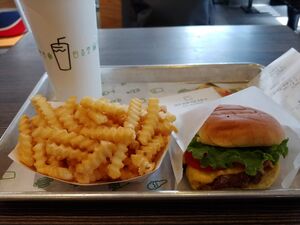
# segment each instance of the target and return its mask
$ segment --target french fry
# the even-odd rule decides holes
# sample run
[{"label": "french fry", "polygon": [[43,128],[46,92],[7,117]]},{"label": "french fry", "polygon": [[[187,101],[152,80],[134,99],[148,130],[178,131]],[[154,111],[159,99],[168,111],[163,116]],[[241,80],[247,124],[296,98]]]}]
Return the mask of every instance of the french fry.
[{"label": "french fry", "polygon": [[126,146],[121,144],[120,144],[118,145],[117,146],[116,151],[113,156],[111,160],[111,164],[109,164],[107,168],[108,170],[108,176],[112,178],[112,179],[116,179],[120,177],[121,175],[121,171],[120,171],[124,166],[123,160],[127,157],[126,154],[126,153],[128,150]]},{"label": "french fry", "polygon": [[61,123],[63,128],[68,130],[69,132],[73,131],[74,132],[79,132],[81,128],[81,127],[78,123],[75,118],[75,112],[77,108],[76,97],[72,96],[74,97],[70,97],[62,107],[61,105],[61,109],[56,111],[56,114],[60,123]]},{"label": "french fry", "polygon": [[19,134],[17,150],[18,148],[18,154],[20,161],[29,167],[32,167],[34,163],[33,153],[32,146],[31,127],[29,118],[25,115],[23,115],[20,120],[19,127]]},{"label": "french fry", "polygon": [[142,102],[141,100],[137,98],[133,98],[130,102],[129,105],[127,117],[124,123],[124,127],[126,128],[130,128],[134,130],[135,131],[139,122],[141,115],[142,106]]},{"label": "french fry", "polygon": [[115,128],[117,127],[111,127],[101,126],[103,127],[91,128],[83,128],[80,133],[85,136],[92,139],[100,141],[101,140],[110,141],[116,143],[122,143],[126,145],[128,145],[133,142],[135,138],[135,134],[133,130],[128,128],[121,127]]},{"label": "french fry", "polygon": [[138,139],[142,145],[147,145],[149,141],[153,136],[155,132],[154,132],[158,124],[158,119],[159,108],[158,99],[154,98],[150,98],[148,102],[147,114],[146,114],[144,122],[142,124],[142,128],[138,134]]},{"label": "french fry", "polygon": [[48,124],[52,127],[62,128],[62,127],[57,118],[55,114],[54,110],[51,106],[47,101],[46,98],[40,95],[35,95],[31,100],[32,103],[39,115],[46,120]]}]

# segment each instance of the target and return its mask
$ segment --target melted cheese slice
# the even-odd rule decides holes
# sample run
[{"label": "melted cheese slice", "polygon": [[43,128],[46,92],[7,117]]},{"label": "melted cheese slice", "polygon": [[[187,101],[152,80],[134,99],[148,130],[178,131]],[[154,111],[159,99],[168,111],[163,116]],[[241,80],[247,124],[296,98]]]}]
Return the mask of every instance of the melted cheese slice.
[{"label": "melted cheese slice", "polygon": [[190,184],[193,189],[198,189],[207,184],[209,184],[213,182],[216,177],[223,175],[236,174],[240,173],[244,171],[244,169],[239,167],[235,168],[230,168],[222,170],[219,170],[208,173],[207,172],[198,170],[190,166],[189,165],[186,169],[186,174]]}]

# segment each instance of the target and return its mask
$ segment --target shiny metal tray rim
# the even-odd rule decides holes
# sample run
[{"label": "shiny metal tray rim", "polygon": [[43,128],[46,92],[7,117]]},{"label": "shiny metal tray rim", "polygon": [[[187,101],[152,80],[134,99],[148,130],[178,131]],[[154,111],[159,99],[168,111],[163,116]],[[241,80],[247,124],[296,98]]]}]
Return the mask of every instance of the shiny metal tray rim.
[{"label": "shiny metal tray rim", "polygon": [[[101,71],[102,77],[102,82],[108,81],[103,76],[104,75],[110,70],[108,69],[113,69],[116,74],[113,75],[118,78],[113,78],[114,83],[116,80],[117,82],[120,75],[118,71],[126,70],[130,70],[131,72],[137,70],[148,70],[150,69],[152,71],[164,69],[165,70],[179,70],[179,69],[184,71],[186,69],[190,70],[193,69],[197,69],[200,65],[203,69],[203,67],[208,67],[206,68],[211,69],[216,66],[220,68],[225,67],[225,68],[229,66],[241,67],[245,67],[246,66],[255,68],[260,70],[265,67],[264,66],[260,64],[249,62],[250,63],[245,62],[241,63],[216,63],[212,64],[208,63],[198,64],[166,64],[144,65],[129,65],[107,66],[102,66],[103,71]],[[185,79],[187,78],[188,79],[183,81],[189,81],[189,74],[185,74]],[[130,78],[134,78],[135,79],[141,76],[132,75],[134,76],[130,76]],[[142,79],[144,80],[139,80],[139,82],[150,82],[146,79]],[[215,80],[211,82],[222,83],[222,81],[220,80]],[[161,77],[159,82],[169,82],[169,80],[164,81]],[[149,76],[147,73],[147,77]],[[250,80],[246,80],[244,81],[248,81]],[[236,82],[238,81],[234,81],[232,82]],[[225,83],[229,83],[231,82],[227,82]],[[158,75],[161,76],[161,74]],[[153,82],[155,81],[150,81]]]},{"label": "shiny metal tray rim", "polygon": [[[293,189],[253,190],[207,191],[186,191],[174,190],[152,191],[144,191],[140,192],[128,191],[118,191],[106,192],[102,191],[76,192],[43,192],[45,191],[38,192],[34,191],[26,192],[0,192],[0,201],[45,201],[43,200],[57,201],[61,200],[68,201],[77,200],[81,201],[92,200],[107,200],[111,201],[128,200],[145,200],[149,201],[154,200],[178,200],[215,199],[242,199],[288,198],[300,197],[300,189],[295,188]],[[179,68],[192,68],[200,66],[228,66],[232,65],[243,66],[253,66],[259,68],[263,68],[263,66],[255,63],[221,63],[217,64],[188,64],[162,65],[130,66],[106,66],[103,68],[108,69],[112,68],[117,70],[128,69],[166,69],[170,68],[174,69]],[[40,88],[47,79],[47,74],[45,73],[40,79],[14,118],[0,139],[0,146],[13,128],[13,124],[15,123],[26,108],[30,103],[29,99],[37,93],[38,93]]]},{"label": "shiny metal tray rim", "polygon": [[53,201],[58,201],[62,200],[67,201],[86,201],[99,200],[103,201],[138,200],[156,201],[157,200],[202,200],[239,199],[251,199],[284,198],[291,198],[300,197],[299,193],[299,189],[287,189],[283,190],[252,190],[208,191],[179,191],[175,190],[155,191],[145,191],[139,192],[129,191],[97,192],[24,192],[10,192],[0,193],[0,201],[42,201],[46,200]]}]

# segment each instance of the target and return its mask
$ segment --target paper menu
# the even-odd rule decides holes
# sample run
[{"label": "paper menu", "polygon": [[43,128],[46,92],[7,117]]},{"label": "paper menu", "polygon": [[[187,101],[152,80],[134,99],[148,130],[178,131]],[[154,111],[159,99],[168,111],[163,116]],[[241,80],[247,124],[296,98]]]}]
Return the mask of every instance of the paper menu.
[{"label": "paper menu", "polygon": [[300,127],[300,123],[283,108],[263,93],[263,91],[255,87],[251,87],[226,97],[215,100],[199,106],[189,111],[183,113],[177,116],[176,124],[179,131],[177,134],[173,134],[178,146],[172,145],[171,148],[171,156],[172,164],[177,183],[179,183],[182,177],[182,159],[183,153],[194,136],[206,119],[219,104],[231,104],[247,106],[261,110],[271,115],[279,121],[283,127],[288,137],[291,137],[288,143],[289,149],[289,154],[284,160],[281,170],[280,179],[278,179],[278,187],[287,188],[292,182],[300,166],[300,162],[296,162],[295,160],[299,155],[300,151],[298,147],[300,144],[300,139],[295,130]]},{"label": "paper menu", "polygon": [[280,57],[264,68],[260,75],[256,77],[251,81],[250,80],[249,86],[256,86],[263,90],[267,95],[272,97],[273,100],[284,107],[296,117],[300,122],[300,53],[292,48]]}]

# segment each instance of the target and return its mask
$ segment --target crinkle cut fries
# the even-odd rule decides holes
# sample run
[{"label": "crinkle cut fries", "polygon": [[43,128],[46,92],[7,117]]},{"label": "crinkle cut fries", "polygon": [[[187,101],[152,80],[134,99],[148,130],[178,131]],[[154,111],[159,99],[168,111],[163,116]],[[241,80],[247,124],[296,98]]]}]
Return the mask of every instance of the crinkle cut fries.
[{"label": "crinkle cut fries", "polygon": [[107,98],[95,99],[86,96],[77,103],[76,97],[71,97],[60,106],[54,109],[44,96],[36,95],[30,100],[37,114],[30,118],[26,115],[22,116],[19,122],[19,136],[17,150],[19,161],[39,173],[55,178],[81,184],[86,184],[125,180],[143,175],[153,171],[159,158],[166,149],[172,132],[177,130],[173,123],[176,118],[167,111],[165,107],[159,105],[159,100],[155,98],[149,98],[146,107],[139,98],[132,98],[128,106],[110,102]]}]

